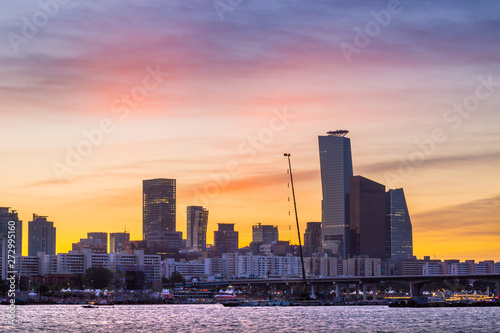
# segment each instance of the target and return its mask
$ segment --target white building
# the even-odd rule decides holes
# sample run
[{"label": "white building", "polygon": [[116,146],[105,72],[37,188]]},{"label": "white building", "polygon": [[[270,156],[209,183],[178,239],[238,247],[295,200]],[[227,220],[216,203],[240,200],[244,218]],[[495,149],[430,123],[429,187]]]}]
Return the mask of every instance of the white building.
[{"label": "white building", "polygon": [[426,276],[437,275],[442,275],[443,273],[443,267],[442,263],[430,262],[425,262],[422,268],[422,275]]},{"label": "white building", "polygon": [[489,260],[485,261],[479,262],[475,264],[475,274],[492,274],[494,271],[494,266],[495,264],[493,260]]},{"label": "white building", "polygon": [[454,263],[450,264],[450,274],[453,275],[465,275],[469,274],[469,264],[465,262],[460,262],[462,263]]},{"label": "white building", "polygon": [[332,277],[338,275],[338,269],[337,271],[338,264],[338,260],[336,257],[318,256],[311,257],[304,257],[304,263],[306,274],[306,276],[317,277]]},{"label": "white building", "polygon": [[24,256],[17,255],[15,258],[15,270],[19,276],[36,276],[40,275],[40,271],[39,258],[36,256]]},{"label": "white building", "polygon": [[363,256],[352,258],[343,260],[343,274],[350,276],[381,276],[381,258],[371,258]]},{"label": "white building", "polygon": [[56,255],[57,259],[57,272],[69,272],[73,274],[83,274],[85,270],[84,267],[84,255],[80,253],[72,252],[67,253],[60,253]]}]

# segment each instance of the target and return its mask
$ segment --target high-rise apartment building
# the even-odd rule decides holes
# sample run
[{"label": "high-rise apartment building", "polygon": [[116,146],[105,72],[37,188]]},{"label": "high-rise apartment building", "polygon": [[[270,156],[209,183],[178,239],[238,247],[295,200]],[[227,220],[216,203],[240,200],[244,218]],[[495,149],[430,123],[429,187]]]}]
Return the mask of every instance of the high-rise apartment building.
[{"label": "high-rise apartment building", "polygon": [[200,251],[206,251],[206,239],[208,219],[209,211],[201,206],[187,206],[187,241],[186,246],[195,250]]},{"label": "high-rise apartment building", "polygon": [[413,257],[412,230],[412,226],[406,201],[403,189],[390,189],[386,194],[386,246],[387,256],[394,260],[401,259],[409,259]]},{"label": "high-rise apartment building", "polygon": [[310,257],[314,254],[318,253],[322,253],[322,242],[321,238],[322,232],[322,222],[308,222],[304,235],[304,257]]},{"label": "high-rise apartment building", "polygon": [[386,237],[385,196],[385,186],[361,176],[353,176],[350,180],[350,229],[351,235],[349,257],[353,257],[362,255],[366,255],[372,258],[386,258]]},{"label": "high-rise apartment building", "polygon": [[[0,207],[0,245],[1,243],[1,235],[8,235],[10,230],[14,227],[15,241],[15,254],[22,254],[22,222],[23,221],[19,220],[17,211],[13,210],[10,210],[10,207]],[[2,253],[1,248],[0,249],[0,253]]]},{"label": "high-rise apartment building", "polygon": [[225,253],[230,252],[234,252],[238,250],[239,235],[237,231],[234,231],[234,224],[220,223],[218,225],[218,230],[214,232],[214,245],[215,251]]},{"label": "high-rise apartment building", "polygon": [[33,213],[33,221],[29,221],[28,240],[28,256],[37,256],[37,252],[44,252],[48,255],[55,255],[56,243],[56,229],[53,225],[53,222],[47,221],[47,216],[40,216]]},{"label": "high-rise apartment building", "polygon": [[269,225],[263,225],[259,223],[252,227],[252,242],[255,243],[271,244],[279,240],[279,234],[277,226]]},{"label": "high-rise apartment building", "polygon": [[350,139],[344,136],[349,132],[344,130],[328,132],[326,136],[319,136],[319,149],[322,187],[322,235],[323,251],[341,258],[346,258],[349,250],[349,206],[350,178],[353,174],[351,151]]},{"label": "high-rise apartment building", "polygon": [[10,207],[0,207],[0,279],[7,279],[7,270],[8,258],[9,250],[8,252],[9,239],[16,239],[14,245],[15,245],[14,252],[19,255],[22,253],[22,222],[23,221],[19,220],[17,212],[14,210],[10,210]]},{"label": "high-rise apartment building", "polygon": [[126,242],[130,241],[130,234],[126,232],[122,232],[118,233],[110,233],[110,246],[109,253],[115,253],[120,252],[123,248],[123,243]]},{"label": "high-rise apartment building", "polygon": [[176,179],[169,179],[159,178],[157,179],[143,180],[143,239],[147,240],[151,238],[157,239],[161,237],[162,233],[167,232],[176,232]]}]

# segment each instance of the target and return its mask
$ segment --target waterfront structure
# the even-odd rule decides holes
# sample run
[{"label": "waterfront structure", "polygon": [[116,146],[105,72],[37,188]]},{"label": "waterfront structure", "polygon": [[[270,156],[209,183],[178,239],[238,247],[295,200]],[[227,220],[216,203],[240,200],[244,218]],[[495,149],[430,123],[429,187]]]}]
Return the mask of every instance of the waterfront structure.
[{"label": "waterfront structure", "polygon": [[49,255],[54,255],[56,247],[56,229],[53,225],[53,222],[47,220],[47,216],[40,216],[36,214],[33,214],[33,221],[30,221],[28,227],[28,256],[37,256],[38,252],[44,252]]},{"label": "waterfront structure", "polygon": [[16,259],[16,267],[19,275],[26,276],[46,276],[56,274],[83,274],[86,269],[93,267],[104,267],[113,270],[116,274],[117,279],[119,283],[123,282],[127,270],[139,270],[144,272],[146,281],[150,285],[159,284],[161,280],[161,257],[158,255],[145,255],[143,250],[136,250],[131,254],[123,253],[103,254],[93,253],[90,249],[86,249],[81,253],[71,251],[67,253],[60,253],[56,255],[47,255],[41,252],[36,256],[18,256]]},{"label": "waterfront structure", "polygon": [[278,227],[271,225],[262,225],[260,222],[256,225],[252,226],[252,242],[254,243],[271,244],[278,241],[279,239]]},{"label": "waterfront structure", "polygon": [[349,132],[344,130],[328,132],[326,136],[319,136],[319,150],[322,190],[322,240],[323,251],[332,255],[342,258],[346,258],[349,251],[349,206],[350,178],[353,174],[351,151],[350,139],[344,136]]},{"label": "waterfront structure", "polygon": [[148,240],[151,238],[160,237],[162,232],[176,232],[176,180],[174,179],[157,178],[155,179],[143,180],[143,239]]},{"label": "waterfront structure", "polygon": [[187,239],[186,246],[194,250],[201,251],[206,251],[206,239],[208,219],[209,211],[201,206],[187,206]]},{"label": "waterfront structure", "polygon": [[361,176],[354,176],[350,178],[350,236],[351,234],[349,257],[367,255],[372,258],[380,258],[385,259],[386,255],[386,228],[385,205],[385,186]]},{"label": "waterfront structure", "polygon": [[110,244],[109,253],[114,253],[122,251],[124,243],[130,241],[130,234],[126,232],[120,232],[116,233],[110,233]]},{"label": "waterfront structure", "polygon": [[218,230],[214,232],[214,247],[216,252],[225,253],[230,252],[234,252],[238,250],[239,235],[237,231],[234,230],[234,224],[222,223],[218,223]]},{"label": "waterfront structure", "polygon": [[387,257],[395,260],[402,259],[409,259],[413,257],[412,226],[403,188],[391,189],[386,193],[386,246]]},{"label": "waterfront structure", "polygon": [[[91,249],[85,249],[82,253],[72,252],[49,255],[41,252],[36,256],[24,256],[16,255],[16,270],[20,276],[48,276],[58,274],[79,274],[84,273],[86,269],[93,267],[104,267],[110,269],[116,273],[118,288],[125,284],[126,271],[144,271],[147,284],[157,286],[162,277],[168,277],[175,271],[180,272],[185,278],[202,277],[240,278],[259,277],[301,277],[301,268],[300,257],[288,255],[288,256],[242,254],[236,252],[224,253],[218,258],[208,258],[192,260],[188,262],[180,262],[173,258],[162,259],[160,255],[147,255],[144,250],[135,250],[129,253],[123,252],[107,254],[92,253]],[[341,274],[349,276],[431,276],[481,274],[500,274],[500,263],[488,260],[475,263],[473,259],[462,262],[456,260],[446,260],[430,259],[429,255],[422,259],[400,260],[405,263],[405,269],[398,274],[392,274],[382,269],[388,262],[378,258],[371,258],[367,256],[359,256],[343,260],[323,254],[316,254],[303,260],[307,278],[318,278],[337,277]],[[474,267],[475,272],[470,272],[470,267]],[[342,273],[337,269],[342,266]]]},{"label": "waterfront structure", "polygon": [[308,222],[304,235],[304,257],[310,257],[314,254],[322,252],[322,243],[321,239],[322,231],[322,222]]}]

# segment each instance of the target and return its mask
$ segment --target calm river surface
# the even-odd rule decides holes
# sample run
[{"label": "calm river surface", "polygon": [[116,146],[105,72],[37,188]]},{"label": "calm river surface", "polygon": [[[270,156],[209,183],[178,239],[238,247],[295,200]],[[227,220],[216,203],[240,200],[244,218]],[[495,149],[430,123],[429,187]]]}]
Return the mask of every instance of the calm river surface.
[{"label": "calm river surface", "polygon": [[[429,308],[425,309],[397,308],[390,308],[386,306],[272,307],[253,307],[225,308],[221,305],[123,305],[112,307],[102,307],[94,309],[86,309],[79,305],[59,305],[31,306],[17,306],[17,323],[15,327],[7,326],[4,319],[0,324],[0,331],[42,332],[197,332],[337,332],[500,332],[500,307],[482,308]],[[0,311],[5,314],[8,306],[1,306]]]}]

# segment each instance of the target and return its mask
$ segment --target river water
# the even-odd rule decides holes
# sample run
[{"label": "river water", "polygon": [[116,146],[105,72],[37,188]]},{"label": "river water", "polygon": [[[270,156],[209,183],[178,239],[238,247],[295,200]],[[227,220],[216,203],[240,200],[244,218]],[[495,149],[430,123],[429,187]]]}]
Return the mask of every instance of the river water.
[{"label": "river water", "polygon": [[[6,325],[5,319],[0,325],[0,331],[39,332],[193,332],[199,333],[211,332],[392,332],[500,332],[500,307],[478,308],[390,308],[386,306],[335,306],[287,307],[248,307],[226,308],[221,305],[213,305],[125,305],[87,309],[79,305],[34,305],[20,306],[16,308],[17,319],[15,327]],[[5,314],[8,306],[1,306],[0,311]]]}]

